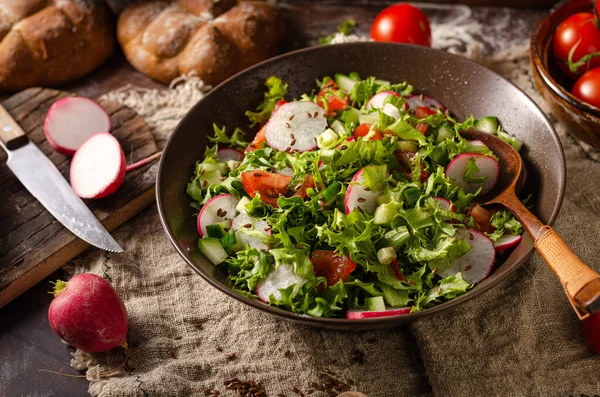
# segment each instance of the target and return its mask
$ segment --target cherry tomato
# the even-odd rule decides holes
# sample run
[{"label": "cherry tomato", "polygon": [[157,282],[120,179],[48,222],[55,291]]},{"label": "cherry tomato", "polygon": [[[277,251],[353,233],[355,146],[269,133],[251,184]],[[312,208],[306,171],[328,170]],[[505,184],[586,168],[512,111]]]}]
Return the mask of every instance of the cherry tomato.
[{"label": "cherry tomato", "polygon": [[348,276],[356,269],[356,264],[352,261],[348,255],[339,256],[339,255],[332,251],[322,250],[316,250],[311,255],[310,259],[314,270],[317,276],[326,277],[328,287],[335,285],[339,281],[345,281]]},{"label": "cherry tomato", "polygon": [[581,324],[582,326],[583,335],[586,341],[591,348],[598,354],[600,354],[600,312],[597,312],[584,319]]},{"label": "cherry tomato", "polygon": [[[359,138],[367,136],[370,131],[371,125],[372,124],[364,123],[356,127],[353,132],[353,136],[356,138]],[[379,130],[375,128],[374,133],[374,134],[371,138],[371,140],[380,140],[384,137],[383,136]]]},{"label": "cherry tomato", "polygon": [[370,36],[373,40],[381,42],[392,42],[413,44],[431,47],[431,31],[429,21],[423,12],[412,5],[400,3],[386,8],[380,13],[376,17],[371,27]]},{"label": "cherry tomato", "polygon": [[572,94],[579,99],[593,106],[600,108],[600,68],[595,68],[586,72],[577,80],[572,89]]},{"label": "cherry tomato", "polygon": [[415,127],[416,130],[420,132],[425,136],[428,131],[429,126],[426,124],[422,123],[418,123]]},{"label": "cherry tomato", "polygon": [[569,76],[574,77],[594,67],[600,66],[600,57],[594,57],[577,68],[577,73],[573,73],[568,67],[569,55],[573,50],[571,62],[576,63],[585,55],[600,52],[600,30],[596,27],[594,14],[590,12],[579,12],[568,17],[560,23],[555,32],[553,43],[553,52],[558,62],[559,67]]},{"label": "cherry tomato", "polygon": [[258,132],[253,140],[246,148],[244,152],[246,153],[263,148],[265,145],[266,141],[265,130],[264,125]]},{"label": "cherry tomato", "polygon": [[294,193],[294,196],[298,196],[304,198],[308,197],[307,196],[307,189],[315,186],[314,177],[313,179],[312,175],[308,175],[305,179],[303,183],[296,193]]},{"label": "cherry tomato", "polygon": [[241,172],[241,178],[242,184],[247,194],[252,198],[256,196],[256,193],[260,193],[261,200],[266,203],[276,208],[279,196],[285,196],[289,194],[289,189],[288,187],[293,177],[287,175],[271,173],[263,171],[250,171],[248,172]]}]

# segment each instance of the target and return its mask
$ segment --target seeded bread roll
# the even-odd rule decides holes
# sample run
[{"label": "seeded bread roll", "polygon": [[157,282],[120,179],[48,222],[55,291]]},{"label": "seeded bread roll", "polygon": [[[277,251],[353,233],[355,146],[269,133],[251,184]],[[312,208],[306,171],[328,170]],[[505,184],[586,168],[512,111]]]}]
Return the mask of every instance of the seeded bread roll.
[{"label": "seeded bread roll", "polygon": [[283,37],[283,26],[277,6],[262,1],[249,1],[238,4],[235,0],[176,0],[133,4],[127,7],[119,17],[117,32],[117,37],[128,60],[137,69],[155,79],[167,83],[183,74],[195,73],[207,84],[215,85],[239,71],[251,65],[275,55],[278,50],[278,46]]},{"label": "seeded bread roll", "polygon": [[34,86],[55,86],[82,77],[100,65],[109,58],[114,49],[115,42],[108,11],[103,2],[95,0],[0,0],[0,90],[14,91]]}]

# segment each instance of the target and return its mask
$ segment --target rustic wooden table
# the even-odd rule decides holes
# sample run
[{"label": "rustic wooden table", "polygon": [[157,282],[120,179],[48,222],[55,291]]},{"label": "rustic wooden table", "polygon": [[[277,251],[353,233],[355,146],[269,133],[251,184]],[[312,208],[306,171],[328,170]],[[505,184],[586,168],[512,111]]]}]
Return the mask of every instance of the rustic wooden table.
[{"label": "rustic wooden table", "polygon": [[[47,321],[47,309],[53,297],[47,293],[51,288],[50,282],[64,277],[62,270],[57,272],[0,310],[0,396],[59,396],[66,397],[87,395],[87,383],[86,379],[65,377],[38,371],[43,368],[72,373],[76,373],[69,366],[71,348],[60,341],[50,328]],[[288,38],[283,47],[284,51],[307,46],[313,39],[329,34],[342,19],[352,17],[358,21],[361,33],[366,33],[370,22],[386,1],[353,0],[353,4],[337,2],[291,1],[283,4],[284,14],[287,22]],[[137,72],[127,63],[122,54],[116,53],[112,59],[94,73],[82,80],[59,88],[85,96],[96,97],[127,84],[150,88],[167,89],[164,85],[157,83]],[[509,34],[528,38],[533,23],[548,11],[542,10],[522,10],[515,13],[518,27]],[[481,7],[474,9],[473,17],[484,23],[492,23],[496,10]],[[4,99],[10,94],[0,94],[0,99]],[[479,0],[480,4],[489,2],[489,0]],[[552,1],[543,1],[548,4]]]}]

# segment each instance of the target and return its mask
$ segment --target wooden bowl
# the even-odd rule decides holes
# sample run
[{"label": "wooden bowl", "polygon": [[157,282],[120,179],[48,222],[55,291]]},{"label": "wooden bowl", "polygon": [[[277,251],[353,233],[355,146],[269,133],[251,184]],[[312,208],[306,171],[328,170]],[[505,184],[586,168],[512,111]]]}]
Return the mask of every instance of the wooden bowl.
[{"label": "wooden bowl", "polygon": [[529,97],[508,81],[486,68],[462,57],[429,48],[388,43],[351,43],[310,48],[282,55],[257,65],[232,77],[215,88],[194,106],[176,128],[163,152],[157,179],[157,200],[160,217],[168,237],[184,260],[202,277],[218,290],[250,306],[282,318],[309,325],[338,329],[357,330],[395,326],[455,308],[484,292],[504,279],[522,263],[533,250],[532,242],[527,238],[513,251],[499,262],[490,276],[461,297],[419,312],[402,316],[363,320],[331,319],[310,317],[273,307],[233,291],[227,281],[227,272],[213,265],[196,249],[198,237],[194,209],[190,207],[191,198],[186,194],[186,187],[192,175],[196,161],[202,158],[214,123],[225,126],[230,131],[237,127],[247,126],[246,110],[255,108],[262,101],[265,79],[275,74],[290,85],[287,99],[298,98],[300,94],[313,90],[317,78],[338,73],[358,72],[362,76],[372,76],[391,81],[409,81],[420,93],[437,98],[461,121],[471,115],[478,117],[497,115],[504,128],[525,142],[522,154],[528,168],[528,185],[533,193],[533,211],[543,222],[552,223],[558,213],[564,193],[565,173],[564,157],[559,139],[545,115]]},{"label": "wooden bowl", "polygon": [[532,34],[530,46],[530,56],[534,80],[538,90],[549,105],[553,113],[561,122],[565,124],[569,133],[596,148],[600,148],[600,109],[582,102],[570,93],[574,80],[565,76],[558,66],[552,52],[552,45],[555,28],[567,17],[575,13],[585,11],[592,11],[594,4],[594,0],[574,0],[561,3],[555,8],[548,17],[538,22]]}]

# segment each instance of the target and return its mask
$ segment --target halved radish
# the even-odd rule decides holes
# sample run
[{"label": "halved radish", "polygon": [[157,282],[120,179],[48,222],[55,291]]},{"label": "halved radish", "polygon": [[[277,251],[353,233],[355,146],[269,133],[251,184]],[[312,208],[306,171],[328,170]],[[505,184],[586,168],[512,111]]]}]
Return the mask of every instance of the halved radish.
[{"label": "halved radish", "polygon": [[456,212],[456,208],[454,204],[450,201],[444,198],[440,197],[434,197],[433,199],[437,201],[440,209],[449,211],[454,212]]},{"label": "halved radish", "polygon": [[313,150],[317,147],[317,143],[316,139],[328,126],[327,120],[322,108],[312,102],[305,101],[287,103],[281,106],[271,117],[265,127],[265,138],[269,146],[281,151],[299,151],[301,152]]},{"label": "halved radish", "polygon": [[124,153],[117,139],[108,132],[102,132],[94,135],[86,141],[76,152],[72,160],[70,168],[70,182],[73,189],[77,195],[83,198],[101,198],[109,195],[116,191],[121,184],[124,178],[126,169],[126,162]]},{"label": "halved radish", "polygon": [[386,103],[388,104],[385,104],[382,110],[383,113],[395,119],[401,118],[400,117],[400,113],[398,109],[390,103]]},{"label": "halved radish", "polygon": [[210,199],[202,208],[198,216],[197,223],[197,229],[200,236],[203,237],[207,235],[206,228],[207,226],[219,223],[225,220],[234,218],[237,212],[236,207],[239,201],[239,200],[230,194],[221,194]]},{"label": "halved radish", "polygon": [[405,315],[410,313],[411,309],[410,307],[406,307],[402,308],[397,308],[380,311],[370,311],[358,310],[352,309],[347,311],[346,316],[347,319],[365,319],[386,317],[393,316]]},{"label": "halved radish", "polygon": [[519,244],[523,240],[521,235],[516,236],[509,233],[505,233],[493,244],[497,253],[502,253],[511,248]]},{"label": "halved radish", "polygon": [[376,94],[368,101],[366,105],[366,109],[370,110],[371,109],[380,109],[384,107],[384,102],[387,97],[391,95],[399,97],[401,96],[397,93],[393,91],[385,91]]},{"label": "halved radish", "polygon": [[449,267],[440,261],[438,267],[438,274],[442,277],[446,277],[453,276],[460,272],[463,279],[471,284],[475,284],[486,278],[492,269],[495,259],[495,249],[491,240],[482,232],[472,229],[457,229],[457,239],[461,240],[464,239],[472,247],[467,253],[459,257],[451,258]]},{"label": "halved radish", "polygon": [[[493,157],[474,153],[464,153],[456,156],[448,165],[445,173],[447,177],[455,181],[457,185],[467,193],[474,193],[481,187],[481,195],[485,194],[493,188],[499,176],[500,170],[499,164]],[[469,160],[475,160],[475,164],[479,170],[473,177],[485,177],[485,181],[478,183],[471,183],[465,180],[465,173],[467,169]]]},{"label": "halved radish", "polygon": [[270,248],[267,246],[259,236],[255,236],[244,233],[243,230],[250,232],[258,231],[266,236],[272,236],[272,230],[266,221],[254,218],[244,213],[240,213],[235,218],[231,219],[231,226],[236,232],[236,239],[241,243],[244,248],[248,245],[252,248],[265,251]]},{"label": "halved radish", "polygon": [[377,199],[382,193],[382,191],[378,192],[372,192],[365,183],[365,180],[363,174],[363,169],[361,169],[353,177],[347,191],[345,198],[345,206],[346,214],[350,214],[354,210],[359,208],[365,212],[371,214],[373,214],[378,205]]},{"label": "halved radish", "polygon": [[439,108],[445,111],[445,108],[440,102],[433,98],[422,95],[414,95],[409,97],[406,102],[410,109],[415,111],[419,107],[425,107],[431,110],[436,110]]},{"label": "halved radish", "polygon": [[105,110],[97,103],[91,99],[79,97],[67,97],[56,101],[50,108],[46,116],[44,124],[44,133],[48,142],[52,148],[61,153],[70,156],[74,154],[78,148],[94,134],[102,132],[109,132],[111,128],[111,121],[109,116]]},{"label": "halved radish", "polygon": [[280,300],[282,297],[280,289],[284,289],[294,285],[299,285],[301,286],[305,284],[307,280],[295,274],[291,265],[286,264],[282,264],[276,269],[267,275],[267,277],[259,282],[256,289],[256,293],[263,302],[268,303],[272,295],[276,300]]},{"label": "halved radish", "polygon": [[218,149],[217,154],[220,162],[225,162],[233,160],[233,161],[237,161],[241,162],[244,158],[244,154],[234,149],[228,148]]}]

